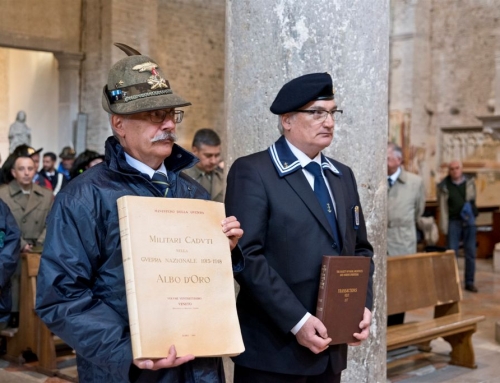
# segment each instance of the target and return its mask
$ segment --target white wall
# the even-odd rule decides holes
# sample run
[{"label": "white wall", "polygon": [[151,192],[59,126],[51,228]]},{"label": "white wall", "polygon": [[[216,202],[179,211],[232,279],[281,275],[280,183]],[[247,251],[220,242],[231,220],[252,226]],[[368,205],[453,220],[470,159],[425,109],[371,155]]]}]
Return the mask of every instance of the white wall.
[{"label": "white wall", "polygon": [[[67,143],[60,143],[57,135],[58,129],[58,103],[59,91],[57,62],[52,53],[24,50],[8,49],[7,76],[8,107],[7,120],[9,125],[15,121],[18,111],[24,110],[27,116],[26,123],[31,129],[31,146],[37,149],[43,147],[43,152],[52,151],[58,155],[61,149]],[[6,159],[8,155],[8,138],[7,143],[0,146],[1,159]],[[6,131],[8,135],[8,125]]]}]

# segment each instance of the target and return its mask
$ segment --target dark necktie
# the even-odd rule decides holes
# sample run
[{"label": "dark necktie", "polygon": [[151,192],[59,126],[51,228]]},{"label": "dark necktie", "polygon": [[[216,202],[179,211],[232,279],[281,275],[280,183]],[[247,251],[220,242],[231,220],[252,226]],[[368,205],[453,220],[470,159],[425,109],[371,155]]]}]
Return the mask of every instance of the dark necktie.
[{"label": "dark necktie", "polygon": [[388,185],[390,189],[393,185],[393,181],[392,178],[389,177],[388,180]]},{"label": "dark necktie", "polygon": [[321,168],[319,164],[315,162],[311,162],[305,166],[305,169],[314,175],[314,192],[330,224],[333,234],[336,248],[340,251],[341,247],[340,235],[339,234],[337,222],[333,205],[327,186],[323,177],[323,173]]},{"label": "dark necktie", "polygon": [[158,171],[156,171],[153,176],[152,178],[152,182],[155,186],[162,194],[165,197],[167,197],[170,187],[167,176],[163,173]]}]

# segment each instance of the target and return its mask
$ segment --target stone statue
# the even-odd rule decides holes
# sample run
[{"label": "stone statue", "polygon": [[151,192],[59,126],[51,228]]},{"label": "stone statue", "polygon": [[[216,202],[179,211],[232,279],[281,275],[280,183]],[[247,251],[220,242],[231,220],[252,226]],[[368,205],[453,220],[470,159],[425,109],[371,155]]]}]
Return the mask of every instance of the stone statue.
[{"label": "stone statue", "polygon": [[27,126],[25,122],[26,118],[26,113],[23,111],[19,111],[17,115],[16,120],[10,127],[9,132],[9,153],[12,153],[17,146],[24,144],[31,146],[31,129]]}]

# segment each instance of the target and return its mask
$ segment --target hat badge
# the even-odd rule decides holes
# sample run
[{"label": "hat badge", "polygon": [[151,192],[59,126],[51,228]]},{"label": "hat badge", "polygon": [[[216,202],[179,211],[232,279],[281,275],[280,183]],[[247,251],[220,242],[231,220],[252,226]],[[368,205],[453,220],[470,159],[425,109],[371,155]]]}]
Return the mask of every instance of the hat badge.
[{"label": "hat badge", "polygon": [[164,78],[161,77],[156,69],[158,65],[152,62],[145,62],[147,63],[140,64],[133,67],[132,69],[141,72],[149,71],[153,74],[148,78],[147,83],[151,86],[151,90],[166,88],[169,88]]}]

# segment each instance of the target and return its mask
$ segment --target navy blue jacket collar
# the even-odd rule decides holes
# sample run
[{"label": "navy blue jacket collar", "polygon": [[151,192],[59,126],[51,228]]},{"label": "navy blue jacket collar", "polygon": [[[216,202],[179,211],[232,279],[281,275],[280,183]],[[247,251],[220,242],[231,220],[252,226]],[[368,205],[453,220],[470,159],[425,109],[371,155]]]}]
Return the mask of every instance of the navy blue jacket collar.
[{"label": "navy blue jacket collar", "polygon": [[[112,136],[107,139],[105,146],[105,160],[111,169],[127,173],[139,173],[136,169],[132,168],[126,161],[123,148],[115,138]],[[172,172],[177,173],[186,168],[194,166],[199,160],[195,156],[178,145],[174,143],[171,154],[164,162],[167,169]]]},{"label": "navy blue jacket collar", "polygon": [[[272,161],[280,177],[283,177],[292,173],[299,169],[302,169],[300,163],[290,149],[284,136],[281,136],[275,143],[268,148],[269,153]],[[321,163],[323,170],[327,169],[337,176],[341,176],[342,174],[327,157],[321,154]]]}]

